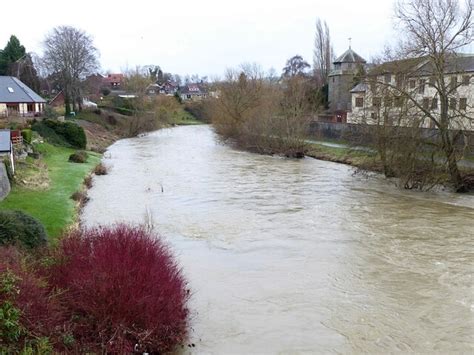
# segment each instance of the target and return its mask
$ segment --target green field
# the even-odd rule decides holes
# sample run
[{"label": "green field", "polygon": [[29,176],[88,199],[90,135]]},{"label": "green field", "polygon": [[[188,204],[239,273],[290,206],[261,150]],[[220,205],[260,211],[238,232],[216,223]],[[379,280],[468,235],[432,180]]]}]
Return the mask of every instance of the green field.
[{"label": "green field", "polygon": [[22,210],[30,214],[40,220],[44,225],[48,234],[52,241],[56,240],[64,228],[73,223],[76,217],[76,210],[75,203],[70,197],[74,192],[80,189],[84,178],[100,161],[100,155],[88,151],[89,157],[86,163],[82,164],[68,162],[69,155],[75,150],[67,148],[54,146],[46,143],[37,145],[37,150],[42,153],[42,160],[47,166],[47,172],[49,179],[49,187],[45,189],[34,189],[22,186],[19,184],[13,184],[11,193],[0,203],[0,209],[13,209]]}]

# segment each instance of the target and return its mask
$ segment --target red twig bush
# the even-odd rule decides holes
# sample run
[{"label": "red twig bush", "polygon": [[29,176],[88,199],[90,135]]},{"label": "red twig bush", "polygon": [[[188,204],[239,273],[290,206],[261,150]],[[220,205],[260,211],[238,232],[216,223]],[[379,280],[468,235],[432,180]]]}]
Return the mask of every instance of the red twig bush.
[{"label": "red twig bush", "polygon": [[0,248],[0,309],[2,313],[0,324],[0,350],[15,353],[25,349],[38,350],[38,342],[44,338],[43,345],[49,350],[51,345],[56,343],[56,349],[60,351],[67,350],[64,340],[69,331],[69,323],[67,319],[65,310],[62,305],[60,295],[51,292],[45,279],[41,277],[34,262],[32,262],[32,256],[22,252],[12,246]]},{"label": "red twig bush", "polygon": [[125,225],[112,226],[73,232],[63,238],[56,252],[57,263],[51,266],[49,270],[51,284],[58,290],[65,290],[64,301],[74,324],[73,332],[75,341],[78,345],[77,351],[125,353],[136,352],[162,353],[172,350],[186,340],[188,327],[188,310],[186,304],[190,295],[180,269],[162,241],[141,227],[133,227]]}]

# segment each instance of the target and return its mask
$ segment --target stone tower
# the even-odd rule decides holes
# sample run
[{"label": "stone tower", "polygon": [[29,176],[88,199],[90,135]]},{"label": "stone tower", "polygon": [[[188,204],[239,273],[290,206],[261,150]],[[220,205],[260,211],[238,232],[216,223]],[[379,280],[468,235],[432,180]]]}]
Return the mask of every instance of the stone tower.
[{"label": "stone tower", "polygon": [[366,63],[365,59],[353,51],[349,45],[349,49],[345,52],[333,62],[333,67],[329,75],[328,91],[329,107],[330,112],[334,113],[336,111],[351,111],[351,96],[350,91],[354,85],[354,77],[362,64],[362,66]]}]

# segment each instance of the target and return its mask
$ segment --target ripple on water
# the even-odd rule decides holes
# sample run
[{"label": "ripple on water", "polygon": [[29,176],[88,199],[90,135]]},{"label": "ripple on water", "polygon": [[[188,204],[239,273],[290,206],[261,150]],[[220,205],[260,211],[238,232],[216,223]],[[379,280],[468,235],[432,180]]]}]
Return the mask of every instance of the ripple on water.
[{"label": "ripple on water", "polygon": [[426,194],[400,191],[376,175],[368,179],[353,175],[351,167],[312,159],[294,160],[263,156],[233,150],[218,143],[208,126],[166,129],[140,138],[119,141],[109,149],[107,163],[112,166],[108,175],[96,178],[81,220],[88,225],[121,221],[142,221],[147,210],[153,215],[159,229],[178,256],[193,291],[191,306],[194,311],[192,337],[198,353],[377,353],[396,352],[451,353],[473,351],[472,336],[474,329],[472,307],[474,303],[472,290],[474,201],[472,197],[439,192]]}]

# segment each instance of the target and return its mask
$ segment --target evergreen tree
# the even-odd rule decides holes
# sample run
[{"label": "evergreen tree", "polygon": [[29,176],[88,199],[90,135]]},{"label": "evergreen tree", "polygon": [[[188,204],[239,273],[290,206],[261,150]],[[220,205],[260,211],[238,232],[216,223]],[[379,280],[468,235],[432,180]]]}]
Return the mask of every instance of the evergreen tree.
[{"label": "evergreen tree", "polygon": [[25,56],[26,52],[25,48],[20,42],[16,36],[12,35],[9,41],[6,46],[0,54],[0,75],[10,75],[11,66],[18,60]]}]

